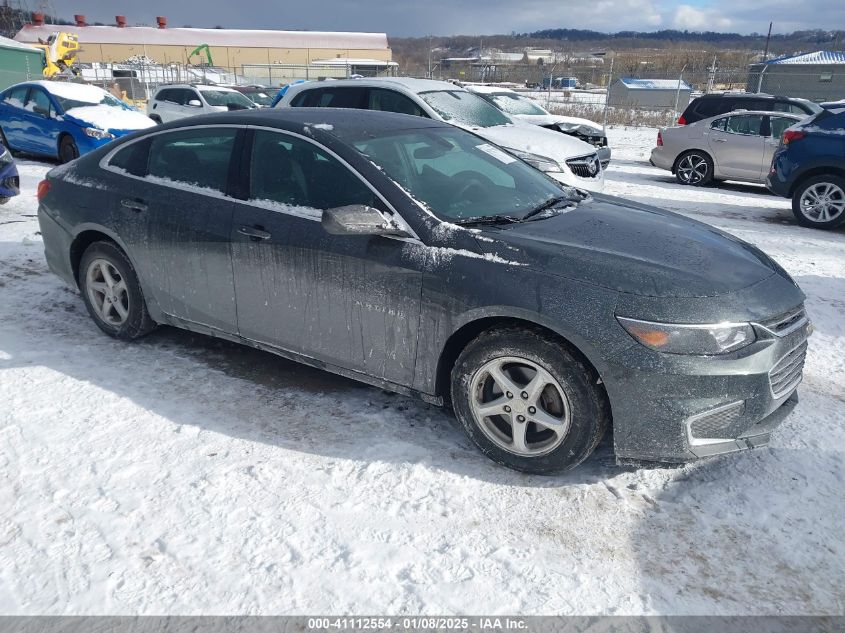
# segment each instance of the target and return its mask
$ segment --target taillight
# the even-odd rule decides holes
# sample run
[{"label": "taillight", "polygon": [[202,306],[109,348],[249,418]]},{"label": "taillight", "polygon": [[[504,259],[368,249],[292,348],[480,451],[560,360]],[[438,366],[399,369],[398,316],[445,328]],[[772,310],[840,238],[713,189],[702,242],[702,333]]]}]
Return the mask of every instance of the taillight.
[{"label": "taillight", "polygon": [[786,130],[783,134],[782,141],[785,146],[792,142],[797,141],[805,137],[805,133],[799,130]]},{"label": "taillight", "polygon": [[682,114],[677,121],[678,125],[685,125],[688,123],[687,122],[684,116]]},{"label": "taillight", "polygon": [[658,147],[662,147],[663,146],[663,142],[662,135],[661,131],[658,131],[657,140],[657,145]]},{"label": "taillight", "polygon": [[46,196],[49,191],[51,187],[51,183],[47,179],[42,180],[38,183],[37,190],[37,199],[40,201]]}]

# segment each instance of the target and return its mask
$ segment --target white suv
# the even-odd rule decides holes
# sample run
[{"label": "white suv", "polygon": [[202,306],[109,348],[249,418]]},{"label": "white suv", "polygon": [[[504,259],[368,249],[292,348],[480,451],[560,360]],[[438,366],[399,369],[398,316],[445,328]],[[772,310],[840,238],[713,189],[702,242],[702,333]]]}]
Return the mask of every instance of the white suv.
[{"label": "white suv", "polygon": [[424,79],[402,78],[372,78],[313,82],[291,85],[276,107],[324,107],[378,110],[425,117],[446,122],[470,131],[482,138],[499,146],[562,183],[592,191],[602,191],[604,184],[603,168],[595,147],[574,137],[514,119],[477,95],[451,83]]},{"label": "white suv", "polygon": [[230,88],[210,85],[188,84],[168,85],[160,87],[147,105],[147,115],[158,123],[164,123],[186,117],[228,110],[254,108],[255,104],[239,92]]}]

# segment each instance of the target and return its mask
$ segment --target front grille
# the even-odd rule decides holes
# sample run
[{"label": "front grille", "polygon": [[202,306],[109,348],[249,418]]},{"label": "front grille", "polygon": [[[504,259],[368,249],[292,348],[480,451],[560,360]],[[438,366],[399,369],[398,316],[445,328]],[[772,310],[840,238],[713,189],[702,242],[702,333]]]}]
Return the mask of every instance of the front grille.
[{"label": "front grille", "polygon": [[599,177],[601,173],[601,163],[596,154],[591,156],[579,157],[567,160],[566,164],[575,176],[582,178],[593,179]]},{"label": "front grille", "polygon": [[690,424],[690,431],[693,437],[699,439],[730,439],[734,437],[734,429],[730,428],[732,424],[742,417],[745,411],[745,402],[738,402],[736,403],[719,409],[712,413],[703,415],[693,420]]},{"label": "front grille", "polygon": [[805,340],[802,344],[795,348],[779,360],[769,373],[772,394],[776,399],[784,396],[790,393],[801,381],[803,376],[802,374],[807,352],[808,345]]},{"label": "front grille", "polygon": [[809,320],[803,305],[798,308],[772,318],[760,324],[778,336],[784,336],[797,329]]}]

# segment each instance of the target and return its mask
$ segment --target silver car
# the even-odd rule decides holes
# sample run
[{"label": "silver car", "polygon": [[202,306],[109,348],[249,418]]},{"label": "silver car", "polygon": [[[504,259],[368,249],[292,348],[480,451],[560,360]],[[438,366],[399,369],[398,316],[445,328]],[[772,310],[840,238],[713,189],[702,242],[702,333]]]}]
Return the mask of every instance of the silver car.
[{"label": "silver car", "polygon": [[703,186],[715,180],[736,180],[763,184],[784,130],[806,117],[789,113],[757,111],[736,111],[700,120],[692,124],[661,129],[658,133],[656,147],[652,150],[650,162],[654,166],[671,171],[681,184]]}]

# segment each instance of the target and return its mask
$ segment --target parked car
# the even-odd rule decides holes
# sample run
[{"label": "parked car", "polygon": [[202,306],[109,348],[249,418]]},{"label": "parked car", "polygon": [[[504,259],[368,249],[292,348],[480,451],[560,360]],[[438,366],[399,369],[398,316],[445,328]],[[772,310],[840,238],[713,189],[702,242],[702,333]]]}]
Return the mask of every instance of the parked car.
[{"label": "parked car", "polygon": [[249,98],[253,103],[259,107],[271,107],[276,90],[270,89],[266,87],[252,85],[254,86],[232,86],[232,88]]},{"label": "parked car", "polygon": [[67,162],[126,134],[154,125],[150,119],[99,87],[58,81],[33,81],[12,85],[0,94],[0,138],[9,151],[18,151],[47,156]]},{"label": "parked car", "polygon": [[79,288],[90,315],[103,332],[119,339],[135,339],[163,323],[240,342],[371,384],[452,407],[471,439],[492,459],[525,472],[546,473],[574,467],[591,453],[612,421],[616,457],[677,462],[764,445],[772,431],[794,406],[809,334],[803,293],[780,266],[754,247],[711,226],[649,206],[566,187],[472,133],[438,121],[381,112],[296,108],[235,112],[185,119],[119,142],[52,171],[39,186],[39,218],[48,266],[68,283]]},{"label": "parked car", "polygon": [[0,205],[5,204],[13,197],[19,195],[20,191],[20,183],[19,176],[14,159],[9,150],[4,146],[0,146]]},{"label": "parked car", "polygon": [[822,109],[820,105],[806,99],[778,96],[761,93],[740,93],[726,92],[724,93],[710,93],[697,97],[690,102],[678,120],[679,125],[690,124],[704,119],[740,110],[790,113],[800,116],[809,116],[817,113]]},{"label": "parked car", "polygon": [[802,120],[802,116],[783,113],[738,111],[725,116],[710,117],[685,126],[676,126],[659,130],[656,147],[652,151],[650,161],[653,166],[672,171],[680,184],[702,186],[717,180],[738,180],[756,183],[763,183],[782,134],[787,128]]},{"label": "parked car", "polygon": [[191,84],[174,84],[160,87],[147,105],[147,113],[151,119],[160,124],[186,117],[230,110],[257,108],[256,104],[244,95],[234,89],[215,85]]},{"label": "parked car", "polygon": [[376,78],[305,83],[291,86],[276,107],[317,107],[350,108],[386,111],[435,119],[467,129],[499,146],[563,183],[592,191],[600,191],[605,184],[600,160],[594,147],[580,140],[512,119],[483,99],[452,83],[422,79],[398,78]]},{"label": "parked car", "polygon": [[845,224],[845,104],[839,108],[827,109],[813,117],[789,128],[782,135],[782,142],[773,159],[766,183],[768,189],[777,195],[792,198],[793,213],[800,225],[817,228],[831,229]]},{"label": "parked car", "polygon": [[604,169],[609,165],[612,150],[608,147],[608,140],[605,132],[600,125],[587,119],[552,114],[535,101],[524,95],[513,90],[485,85],[465,85],[466,89],[480,96],[513,118],[548,129],[565,133],[588,143],[595,147]]}]

